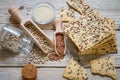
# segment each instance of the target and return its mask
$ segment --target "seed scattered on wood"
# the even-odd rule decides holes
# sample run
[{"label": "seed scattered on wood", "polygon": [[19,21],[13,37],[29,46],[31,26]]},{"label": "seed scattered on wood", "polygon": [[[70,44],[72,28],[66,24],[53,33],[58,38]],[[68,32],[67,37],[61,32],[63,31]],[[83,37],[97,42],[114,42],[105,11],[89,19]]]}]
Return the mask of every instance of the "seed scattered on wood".
[{"label": "seed scattered on wood", "polygon": [[44,64],[47,60],[48,62],[47,54],[45,54],[35,45],[34,45],[32,50],[31,51],[28,56],[28,63],[37,64],[43,63],[41,64]]}]

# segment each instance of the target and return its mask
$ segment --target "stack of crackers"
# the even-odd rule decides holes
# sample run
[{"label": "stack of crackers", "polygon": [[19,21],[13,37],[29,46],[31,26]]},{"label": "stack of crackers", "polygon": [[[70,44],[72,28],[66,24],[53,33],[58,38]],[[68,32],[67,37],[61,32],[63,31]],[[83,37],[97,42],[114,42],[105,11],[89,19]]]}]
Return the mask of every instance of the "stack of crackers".
[{"label": "stack of crackers", "polygon": [[[77,46],[80,55],[97,54],[118,53],[117,52],[116,37],[115,27],[115,23],[113,19],[104,17],[101,15],[100,15],[98,11],[90,8],[83,0],[66,0],[67,4],[68,4],[70,9],[68,10],[62,10],[61,13],[61,19],[64,23],[63,24],[62,29],[75,44]],[[116,79],[116,72],[114,64],[114,58],[110,57],[108,57],[104,58],[94,59],[90,61],[91,68],[91,72],[97,74],[104,75],[114,78],[112,79]],[[84,67],[80,65],[77,61],[72,58],[69,62],[65,70],[64,71],[63,76],[71,80],[87,80],[88,76],[86,71]],[[74,15],[75,10],[76,11],[80,14],[80,17],[76,19]]]},{"label": "stack of crackers", "polygon": [[66,24],[65,22],[62,28],[62,29],[70,38],[75,44],[78,48],[79,52],[80,55],[91,54],[101,54],[112,53],[116,53],[117,51],[116,41],[115,28],[115,22],[110,18],[106,18],[100,15],[99,12],[90,8],[89,7],[86,3],[81,0],[67,0],[67,3],[72,7],[79,12],[81,16],[77,19],[72,15],[74,14],[73,10],[69,9],[68,11],[64,10],[61,11],[61,15],[62,21],[68,22]]}]

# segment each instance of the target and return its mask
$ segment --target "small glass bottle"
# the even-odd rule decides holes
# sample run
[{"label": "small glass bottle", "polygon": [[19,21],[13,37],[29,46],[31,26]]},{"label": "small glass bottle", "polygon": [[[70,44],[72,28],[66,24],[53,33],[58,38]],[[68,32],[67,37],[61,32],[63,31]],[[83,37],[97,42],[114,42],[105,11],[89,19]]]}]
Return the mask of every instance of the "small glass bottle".
[{"label": "small glass bottle", "polygon": [[34,43],[33,43],[31,39],[26,36],[21,30],[15,27],[12,27],[14,26],[10,24],[6,24],[2,29],[0,33],[0,44],[2,48],[8,49],[14,52],[15,53],[22,53],[26,54],[29,53],[32,48]]}]

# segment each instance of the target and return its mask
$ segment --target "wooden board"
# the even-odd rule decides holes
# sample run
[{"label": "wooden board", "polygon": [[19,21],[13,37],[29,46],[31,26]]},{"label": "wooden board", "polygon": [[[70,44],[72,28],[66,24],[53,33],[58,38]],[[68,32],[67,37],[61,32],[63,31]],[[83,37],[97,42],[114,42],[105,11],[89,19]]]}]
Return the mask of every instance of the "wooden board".
[{"label": "wooden board", "polygon": [[[23,66],[27,63],[27,59],[28,55],[20,54],[8,53],[8,51],[0,50],[0,66]],[[59,61],[48,61],[44,64],[40,63],[41,64],[36,64],[36,66],[41,67],[65,67],[71,56],[72,58],[72,55],[75,55],[73,54],[77,55],[77,50],[73,42],[68,38],[66,39],[67,45],[67,51],[66,55],[64,59]],[[119,63],[120,59],[120,43],[119,39],[120,41],[120,35],[119,37],[120,31],[116,31],[117,40],[117,44],[118,52],[117,54],[108,54],[103,56],[103,57],[106,56],[114,56],[115,60],[115,65],[116,67],[120,67],[120,61]],[[83,57],[85,56],[81,57],[83,56],[80,57],[81,61],[81,65],[82,63],[85,67],[89,67],[89,58],[94,57],[98,57],[96,56],[90,56],[92,57],[88,56]],[[52,36],[54,31],[52,30],[45,30],[43,31],[47,34],[49,34],[49,39],[50,37],[53,42],[53,36]]]},{"label": "wooden board", "polygon": [[[33,0],[35,1],[29,0],[8,0],[10,1],[4,0],[6,1],[2,0],[0,2],[0,19],[1,17],[0,22],[0,24],[13,23],[17,23],[15,20],[11,19],[9,19],[10,15],[8,12],[8,10],[9,6],[14,4],[15,5],[19,7],[22,6],[24,6],[24,9],[22,10],[25,16],[29,16],[30,17],[31,12],[30,12],[33,6],[38,3],[41,2],[48,2],[52,3],[55,7],[56,11],[56,14],[59,15],[61,8],[65,8],[63,7],[67,8],[68,7],[65,1],[66,0],[43,0],[45,1],[41,0]],[[120,4],[119,6],[120,1],[118,0],[110,0],[102,1],[104,0],[99,0],[99,2],[95,0],[85,0],[90,6],[91,8],[99,10],[102,15],[107,17],[112,18],[115,20],[117,26],[115,27],[118,29],[120,29],[119,24],[120,26]]]},{"label": "wooden board", "polygon": [[[37,80],[68,80],[62,77],[62,76],[64,69],[65,68],[38,68],[38,71]],[[21,68],[8,68],[4,67],[6,68],[0,68],[0,80],[23,80],[21,76]],[[86,68],[88,75],[88,80],[113,80],[110,78],[104,77],[97,75],[95,75],[91,74],[90,69],[90,68]],[[118,74],[117,75],[118,80],[120,79],[120,74],[119,76],[120,70],[120,69],[117,69]]]},{"label": "wooden board", "polygon": [[[109,54],[105,56],[109,56],[110,55],[115,57],[115,64],[117,71],[117,80],[119,80],[120,78],[120,30],[120,4],[119,6],[120,0],[85,0],[90,6],[91,8],[99,10],[102,15],[106,17],[112,18],[115,20],[116,24],[116,28],[117,32],[116,31],[117,37],[118,53],[116,54]],[[64,7],[67,8],[68,8],[66,3],[65,0],[29,0],[0,0],[0,28],[2,28],[5,24],[10,23],[11,23],[18,27],[18,24],[14,19],[10,18],[10,13],[9,15],[8,10],[9,6],[14,4],[15,5],[19,7],[22,6],[24,6],[24,9],[22,9],[22,13],[23,12],[25,16],[29,16],[30,17],[32,6],[40,2],[48,2],[52,3],[55,7],[56,11],[56,14],[59,15],[60,11],[60,9]],[[0,80],[22,80],[21,73],[21,66],[25,65],[26,63],[26,56],[21,54],[10,54],[4,51],[0,51]],[[71,56],[70,54],[75,54],[77,50],[76,49],[73,43],[68,39],[67,40],[67,45],[68,51],[66,56],[63,60],[55,62],[49,62],[49,61],[44,64],[37,64],[38,70],[38,75],[37,79],[40,80],[67,80],[63,78],[62,77],[62,73],[68,61]],[[84,64],[83,64],[86,68],[88,73],[89,79],[87,80],[111,80],[110,78],[93,75],[90,72],[89,64],[84,58],[84,57],[80,59],[82,59]],[[45,25],[47,26],[40,25],[40,26],[46,33],[47,35],[48,33],[52,40],[54,38],[50,36],[53,35],[53,30],[54,28],[50,25]],[[17,75],[14,75],[15,74]]]}]

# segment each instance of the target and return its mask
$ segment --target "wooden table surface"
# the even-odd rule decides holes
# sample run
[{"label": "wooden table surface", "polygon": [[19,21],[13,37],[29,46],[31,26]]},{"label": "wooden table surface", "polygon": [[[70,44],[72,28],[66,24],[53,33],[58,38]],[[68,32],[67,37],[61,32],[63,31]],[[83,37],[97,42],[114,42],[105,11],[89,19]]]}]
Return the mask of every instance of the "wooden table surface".
[{"label": "wooden table surface", "polygon": [[[117,80],[120,80],[120,30],[120,0],[85,0],[90,6],[91,8],[99,10],[102,15],[106,17],[113,18],[115,20],[116,24],[116,29],[118,49],[118,53],[117,54],[113,54],[111,55],[115,57],[115,64],[117,72]],[[12,58],[6,57],[8,55],[4,55],[4,53],[0,53],[0,80],[22,80],[21,73],[21,69],[24,64],[25,64],[24,59],[24,57],[17,59],[19,58],[16,58],[13,56],[10,57]],[[18,26],[18,24],[14,19],[10,18],[10,14],[8,13],[8,9],[10,6],[11,5],[16,5],[18,7],[22,6],[21,8],[25,7],[24,8],[22,11],[23,12],[25,16],[30,16],[31,13],[30,13],[32,6],[33,6],[38,3],[42,1],[43,3],[43,0],[0,0],[0,28],[2,28],[5,24],[9,23],[16,24],[14,25]],[[66,64],[68,61],[69,60],[62,61],[64,62],[60,61],[59,63],[59,61],[55,63],[56,62],[50,62],[47,64],[42,64],[38,65],[38,73],[37,80],[66,80],[66,79],[62,77],[62,74]],[[60,11],[60,9],[64,7],[67,8],[67,4],[66,4],[65,0],[44,0],[44,2],[48,2],[52,3],[55,7],[56,11],[56,14],[59,15]],[[106,77],[102,77],[98,75],[95,75],[91,74],[89,65],[87,65],[85,66],[87,71],[89,80],[111,80],[111,78]],[[50,36],[49,32],[54,31],[52,30],[43,30]],[[47,29],[49,28],[43,27],[41,26],[42,29]],[[21,60],[24,61],[21,63],[17,62]],[[68,45],[71,45],[70,41],[69,43],[68,41]],[[71,48],[69,49],[74,49],[75,48]],[[70,53],[74,53],[72,52],[70,51]],[[15,58],[13,59],[12,59],[13,57]],[[51,34],[53,34],[52,32]],[[73,51],[75,50],[71,50]],[[11,55],[10,53],[9,55]],[[10,62],[11,61],[13,62]]]}]

